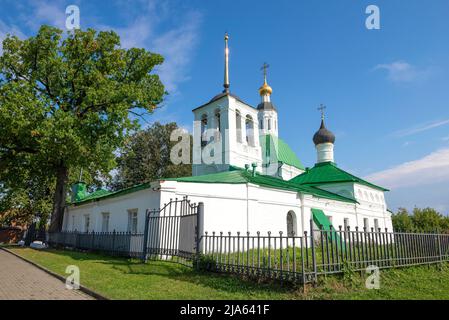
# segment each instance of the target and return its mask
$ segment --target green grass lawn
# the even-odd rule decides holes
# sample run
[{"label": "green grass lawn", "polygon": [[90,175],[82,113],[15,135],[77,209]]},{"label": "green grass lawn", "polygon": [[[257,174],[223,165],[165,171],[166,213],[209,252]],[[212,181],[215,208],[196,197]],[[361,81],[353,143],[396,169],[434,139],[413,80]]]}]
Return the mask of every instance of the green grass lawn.
[{"label": "green grass lawn", "polygon": [[272,299],[449,299],[449,269],[446,265],[441,270],[434,266],[429,267],[425,266],[381,271],[381,288],[377,290],[369,290],[364,287],[365,279],[358,274],[347,274],[343,276],[334,276],[320,279],[320,284],[317,288],[308,287],[304,294],[300,289],[287,286],[282,287],[276,283],[266,283],[260,284],[229,275],[224,275],[202,272],[196,272],[190,268],[172,262],[153,261],[143,264],[138,260],[108,257],[101,255],[71,251],[52,250],[40,251],[27,248],[8,247],[14,252],[58,274],[65,275],[65,270],[68,265],[77,265],[80,269],[81,284],[111,299]]}]

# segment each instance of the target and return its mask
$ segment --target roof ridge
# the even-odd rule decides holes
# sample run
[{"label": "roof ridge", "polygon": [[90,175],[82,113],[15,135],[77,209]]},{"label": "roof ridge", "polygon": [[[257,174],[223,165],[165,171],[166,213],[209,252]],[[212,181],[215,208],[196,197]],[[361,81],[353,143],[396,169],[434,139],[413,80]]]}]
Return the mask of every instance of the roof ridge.
[{"label": "roof ridge", "polygon": [[[383,191],[390,191],[383,187],[376,185],[354,175],[337,166],[334,162],[324,162],[322,163],[318,163],[313,167],[301,174],[289,180],[295,183],[311,185],[317,185],[329,183],[354,182],[360,183],[376,189],[379,189]],[[325,170],[325,168],[332,168],[347,177],[339,177],[332,179],[333,178],[328,176],[333,173],[329,172],[321,172],[321,170]],[[306,177],[311,177],[308,182]],[[319,173],[316,172],[320,169]]]}]

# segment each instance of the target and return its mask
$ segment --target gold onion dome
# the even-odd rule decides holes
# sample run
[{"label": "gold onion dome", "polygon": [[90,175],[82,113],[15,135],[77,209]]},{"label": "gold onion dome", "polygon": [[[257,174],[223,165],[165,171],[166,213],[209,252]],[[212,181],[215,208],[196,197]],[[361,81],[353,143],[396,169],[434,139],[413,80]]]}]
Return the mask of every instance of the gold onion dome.
[{"label": "gold onion dome", "polygon": [[266,81],[265,81],[263,85],[259,88],[259,92],[261,96],[266,95],[266,94],[271,95],[272,93],[272,88],[268,85]]}]

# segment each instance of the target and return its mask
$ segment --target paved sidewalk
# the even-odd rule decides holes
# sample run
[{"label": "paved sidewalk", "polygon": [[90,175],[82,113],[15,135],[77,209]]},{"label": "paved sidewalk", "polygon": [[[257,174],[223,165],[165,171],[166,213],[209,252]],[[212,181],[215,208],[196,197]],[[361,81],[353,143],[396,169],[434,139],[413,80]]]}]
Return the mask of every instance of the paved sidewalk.
[{"label": "paved sidewalk", "polygon": [[93,298],[78,290],[69,290],[65,288],[65,284],[59,280],[45,272],[9,253],[0,249],[0,300],[85,300]]}]

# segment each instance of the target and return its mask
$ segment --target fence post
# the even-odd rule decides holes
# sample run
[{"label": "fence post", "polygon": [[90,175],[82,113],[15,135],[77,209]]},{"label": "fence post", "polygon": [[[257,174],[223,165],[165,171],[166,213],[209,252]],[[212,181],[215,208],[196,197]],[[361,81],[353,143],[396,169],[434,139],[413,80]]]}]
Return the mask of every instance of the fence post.
[{"label": "fence post", "polygon": [[[313,219],[310,219],[310,237],[312,254],[312,258],[313,274],[313,284],[316,285],[317,281],[317,268],[315,251],[314,234],[314,226]],[[307,242],[307,237],[306,240]]]},{"label": "fence post", "polygon": [[148,262],[147,261],[147,250],[148,240],[149,224],[149,220],[150,212],[147,208],[145,215],[144,237],[143,245],[142,256],[141,258],[144,263]]},{"label": "fence post", "polygon": [[438,251],[440,263],[441,264],[443,263],[443,259],[441,247],[441,235],[439,232],[437,235],[438,247]]},{"label": "fence post", "polygon": [[80,241],[79,232],[76,231],[75,236],[76,237],[75,242],[75,249],[79,249],[79,245],[80,247],[79,243]]},{"label": "fence post", "polygon": [[112,247],[112,255],[115,255],[115,238],[116,232],[114,228],[113,232],[113,236]]},{"label": "fence post", "polygon": [[203,202],[199,202],[197,207],[197,211],[196,232],[196,257],[195,255],[196,262],[196,266],[197,270],[199,270],[199,266],[200,256],[203,251],[203,247],[202,238],[204,231],[204,204]]}]

